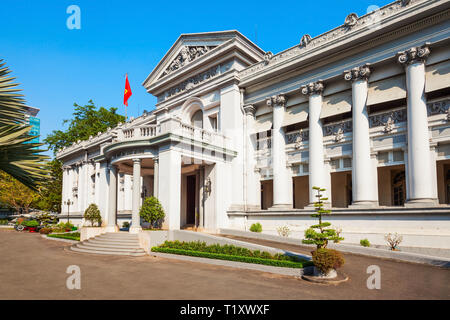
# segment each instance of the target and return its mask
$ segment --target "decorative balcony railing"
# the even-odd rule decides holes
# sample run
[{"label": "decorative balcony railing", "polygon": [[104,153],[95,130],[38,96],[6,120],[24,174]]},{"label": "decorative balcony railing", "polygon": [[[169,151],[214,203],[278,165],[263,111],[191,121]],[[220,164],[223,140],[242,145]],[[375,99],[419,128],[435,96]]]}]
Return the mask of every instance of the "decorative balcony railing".
[{"label": "decorative balcony railing", "polygon": [[146,125],[139,126],[132,128],[127,128],[119,129],[117,137],[117,141],[141,140],[150,138],[169,133],[186,138],[208,143],[217,146],[227,148],[229,139],[220,133],[209,131],[184,123],[177,119],[169,118],[158,124]]}]

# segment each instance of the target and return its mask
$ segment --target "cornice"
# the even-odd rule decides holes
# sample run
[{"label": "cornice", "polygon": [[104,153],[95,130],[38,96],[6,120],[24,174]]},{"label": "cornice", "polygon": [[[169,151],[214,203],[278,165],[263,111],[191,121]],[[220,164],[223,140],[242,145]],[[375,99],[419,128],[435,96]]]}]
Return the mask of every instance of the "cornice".
[{"label": "cornice", "polygon": [[[361,41],[369,43],[374,41],[378,42],[383,41],[387,41],[388,37],[404,32],[409,32],[410,26],[404,27],[405,20],[409,20],[409,24],[417,26],[417,22],[412,22],[418,10],[421,18],[432,24],[432,19],[423,17],[427,10],[431,10],[430,15],[440,15],[449,8],[449,0],[411,0],[409,4],[404,5],[399,1],[394,2],[383,7],[376,11],[365,15],[357,19],[357,23],[350,28],[344,24],[336,28],[309,40],[309,42],[305,45],[300,44],[272,56],[269,61],[257,63],[241,71],[239,75],[241,80],[241,86],[246,87],[252,85],[260,79],[268,78],[271,73],[280,73],[282,69],[287,69],[287,67],[299,64],[329,50],[340,51],[344,46],[348,46],[353,42]],[[382,17],[375,22],[375,13]],[[438,6],[445,8],[436,14]],[[403,23],[403,26],[395,28],[394,25]],[[377,30],[371,30],[376,22]],[[368,37],[372,39],[363,39]],[[353,49],[359,49],[354,46]],[[385,30],[384,34],[381,33]]]},{"label": "cornice", "polygon": [[[450,18],[450,10],[443,11],[415,22],[365,41],[355,46],[347,48],[343,48],[337,52],[327,54],[323,51],[320,57],[316,57],[310,56],[301,60],[302,64],[295,67],[284,65],[276,66],[276,72],[269,77],[271,78],[263,79],[257,83],[251,83],[246,80],[240,82],[240,86],[244,87],[251,92],[256,92],[271,85],[276,82],[282,82],[313,70],[339,61],[346,57],[358,54],[377,47],[384,43],[394,40],[407,34],[411,34],[428,26],[431,26],[446,21]],[[376,64],[390,60],[394,61],[397,52],[405,49],[405,47],[417,45],[421,42],[426,42],[429,37],[437,37],[441,34],[449,33],[448,30],[441,30],[423,38],[412,39],[405,43],[400,44],[393,48],[388,48],[363,59],[357,59],[345,65],[317,73],[312,77],[308,77],[277,88],[288,94],[298,90],[299,87],[312,81],[316,81],[320,79],[327,81],[340,78],[345,68],[349,69],[358,64],[363,64],[369,61],[376,67]],[[267,93],[262,93],[245,100],[246,103],[262,103],[267,95]],[[440,40],[436,43],[432,41],[431,45],[442,43],[448,43],[448,40]],[[268,94],[274,94],[279,91],[275,91]]]}]

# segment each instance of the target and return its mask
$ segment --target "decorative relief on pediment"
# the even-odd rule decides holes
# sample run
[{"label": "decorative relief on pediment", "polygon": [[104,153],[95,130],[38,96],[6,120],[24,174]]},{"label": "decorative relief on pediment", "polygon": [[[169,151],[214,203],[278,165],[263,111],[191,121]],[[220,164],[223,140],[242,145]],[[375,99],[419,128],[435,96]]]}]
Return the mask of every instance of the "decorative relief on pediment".
[{"label": "decorative relief on pediment", "polygon": [[269,64],[269,63],[273,56],[272,52],[269,51],[265,53],[264,56],[264,62],[266,65]]},{"label": "decorative relief on pediment", "polygon": [[215,48],[217,46],[184,46],[179,53],[166,69],[163,73],[160,78],[161,78],[179,69],[205,54]]},{"label": "decorative relief on pediment", "polygon": [[[348,33],[368,27],[374,24],[380,24],[380,19],[386,19],[391,16],[397,14],[398,12],[415,3],[424,2],[424,0],[399,0],[381,8],[373,11],[361,17],[357,17],[356,14],[350,14],[346,19],[343,25],[316,37],[307,40],[307,45],[303,45],[301,41],[298,45],[284,51],[271,57],[270,62],[271,65],[278,63],[303,54],[306,52],[315,50],[317,48],[332,42],[341,37],[348,37]],[[259,71],[266,68],[268,63],[264,60],[240,72],[241,78],[254,74]]]}]

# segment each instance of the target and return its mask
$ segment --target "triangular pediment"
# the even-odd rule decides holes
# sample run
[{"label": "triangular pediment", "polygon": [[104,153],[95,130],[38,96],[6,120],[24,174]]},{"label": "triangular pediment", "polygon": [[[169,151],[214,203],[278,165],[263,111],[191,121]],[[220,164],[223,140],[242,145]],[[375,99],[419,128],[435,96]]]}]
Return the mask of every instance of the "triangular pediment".
[{"label": "triangular pediment", "polygon": [[143,85],[147,87],[165,80],[169,78],[174,74],[183,70],[192,63],[202,59],[205,56],[211,54],[222,45],[233,39],[239,38],[244,42],[248,43],[249,46],[254,47],[257,56],[265,54],[263,51],[240,33],[237,31],[233,30],[231,31],[212,32],[188,34],[182,34],[175,42],[144,82]]}]

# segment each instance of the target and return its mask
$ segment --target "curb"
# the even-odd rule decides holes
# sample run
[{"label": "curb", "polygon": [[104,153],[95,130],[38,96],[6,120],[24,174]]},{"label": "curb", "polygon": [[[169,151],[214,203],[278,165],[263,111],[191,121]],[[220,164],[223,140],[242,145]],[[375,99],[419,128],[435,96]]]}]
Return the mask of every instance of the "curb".
[{"label": "curb", "polygon": [[289,276],[301,277],[304,273],[304,268],[296,268],[298,269],[291,268],[277,267],[262,265],[247,263],[231,261],[213,259],[171,254],[155,252],[150,252],[150,256],[160,257],[165,258],[186,261],[216,265],[235,268],[253,270],[271,273]]},{"label": "curb", "polygon": [[[330,243],[327,247],[338,250],[342,252],[357,254],[367,256],[397,260],[424,264],[428,264],[439,267],[450,268],[450,259],[445,258],[414,253],[402,252],[395,252],[377,248],[363,247],[341,244],[334,244]],[[301,239],[286,238],[278,236],[264,234],[260,233],[256,234],[252,232],[230,229],[219,229],[219,234],[228,235],[260,240],[273,241],[288,244],[308,246],[301,244]]]}]

